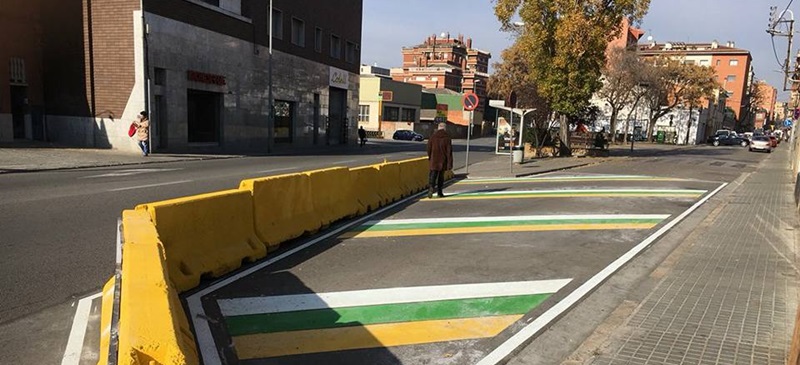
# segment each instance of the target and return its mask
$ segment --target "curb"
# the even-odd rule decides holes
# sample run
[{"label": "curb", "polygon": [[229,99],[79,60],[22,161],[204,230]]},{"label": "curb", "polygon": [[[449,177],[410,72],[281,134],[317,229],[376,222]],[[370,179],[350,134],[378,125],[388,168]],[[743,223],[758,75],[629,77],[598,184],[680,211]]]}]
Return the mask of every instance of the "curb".
[{"label": "curb", "polygon": [[127,162],[119,163],[95,164],[90,165],[44,168],[22,169],[8,169],[0,168],[0,175],[7,174],[29,173],[49,171],[57,171],[83,169],[108,167],[133,166],[168,163],[175,162],[196,161],[217,160],[241,158],[247,157],[246,156],[236,155],[235,156],[217,157],[195,157],[179,158],[174,160],[164,161],[159,160],[155,161]]}]

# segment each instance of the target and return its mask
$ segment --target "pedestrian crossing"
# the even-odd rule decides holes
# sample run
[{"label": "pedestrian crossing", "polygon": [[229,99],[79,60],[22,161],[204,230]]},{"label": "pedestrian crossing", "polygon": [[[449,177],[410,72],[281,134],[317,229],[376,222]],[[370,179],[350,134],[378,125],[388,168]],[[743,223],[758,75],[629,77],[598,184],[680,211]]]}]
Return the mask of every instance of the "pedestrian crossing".
[{"label": "pedestrian crossing", "polygon": [[[580,284],[654,232],[675,223],[668,223],[709,194],[713,183],[698,180],[651,176],[591,174],[555,175],[509,179],[460,180],[445,188],[446,198],[413,198],[408,206],[344,228],[334,236],[336,254],[315,256],[317,270],[330,269],[336,283],[349,283],[349,290],[326,290],[333,280],[296,293],[240,295],[215,299],[225,327],[223,343],[232,343],[238,360],[276,359],[279,363],[296,357],[301,364],[317,353],[347,359],[330,363],[358,363],[347,357],[390,348],[393,355],[417,358],[431,351],[431,346],[470,349],[510,338],[531,318],[527,316],[553,306],[569,292],[570,282]],[[348,256],[361,266],[350,271],[340,261]],[[503,278],[515,278],[524,280],[492,280],[492,272]],[[465,257],[475,262],[461,265]],[[482,275],[472,273],[478,266]]]}]

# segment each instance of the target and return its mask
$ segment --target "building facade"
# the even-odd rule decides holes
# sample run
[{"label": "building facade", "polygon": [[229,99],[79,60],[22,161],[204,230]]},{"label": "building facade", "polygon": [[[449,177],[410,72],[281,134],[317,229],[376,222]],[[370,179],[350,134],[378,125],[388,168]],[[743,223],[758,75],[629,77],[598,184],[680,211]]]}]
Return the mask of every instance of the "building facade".
[{"label": "building facade", "polygon": [[776,120],[781,121],[784,119],[776,119],[777,89],[762,80],[760,80],[755,83],[755,87],[758,88],[758,93],[760,96],[758,105],[756,111],[754,126],[755,129],[762,129],[766,125],[772,125]]},{"label": "building facade", "polygon": [[359,88],[360,101],[358,119],[358,125],[363,126],[366,130],[376,132],[384,138],[390,138],[396,130],[416,130],[420,121],[420,109],[422,90],[420,85],[395,81],[389,78],[388,70],[376,68],[371,66],[362,66]]},{"label": "building facade", "polygon": [[[151,119],[151,140],[154,151],[242,151],[265,152],[272,148],[343,144],[356,141],[361,32],[362,0],[347,0],[335,2],[275,0],[271,14],[273,27],[269,28],[270,10],[267,2],[251,0],[124,0],[101,2],[85,0],[77,4],[64,0],[56,0],[69,18],[59,35],[78,50],[48,50],[52,42],[44,42],[46,140],[69,145],[136,151],[137,146],[126,134],[130,123],[140,111],[148,111]],[[270,88],[273,102],[274,122],[270,121]],[[57,65],[49,54],[59,55],[63,65]]]}]

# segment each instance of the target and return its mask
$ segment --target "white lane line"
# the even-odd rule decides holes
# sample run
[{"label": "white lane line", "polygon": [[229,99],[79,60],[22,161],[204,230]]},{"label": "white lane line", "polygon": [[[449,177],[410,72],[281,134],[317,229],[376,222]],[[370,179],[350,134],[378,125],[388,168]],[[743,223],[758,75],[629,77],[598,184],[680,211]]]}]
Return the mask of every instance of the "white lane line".
[{"label": "white lane line", "polygon": [[543,215],[521,216],[483,217],[451,217],[433,218],[411,219],[375,220],[366,222],[365,225],[383,225],[406,224],[421,224],[450,222],[455,223],[489,222],[526,221],[557,220],[619,220],[642,219],[657,219],[662,220],[668,218],[670,214],[616,214],[594,215],[589,214],[585,215]]},{"label": "white lane line", "polygon": [[111,189],[107,191],[113,192],[138,189],[154,187],[161,186],[179,184],[191,182],[194,180],[180,180],[182,181],[177,181],[169,182],[154,184],[143,185],[130,187]]},{"label": "white lane line", "polygon": [[619,269],[694,211],[729,184],[724,183],[660,229],[610,264],[576,289],[567,296],[515,334],[481,360],[477,365],[493,365],[501,362],[522,344],[545,328],[550,323],[572,307],[584,297],[607,279]]},{"label": "white lane line", "polygon": [[[506,191],[498,191],[484,192],[476,191],[452,192],[451,196],[473,196],[496,195],[524,195],[529,194],[533,195],[560,194],[577,194],[590,193],[603,194],[626,193],[676,194],[704,194],[708,190],[686,189],[597,189],[588,188],[584,189],[558,189],[528,190]],[[575,197],[582,197],[581,194]]]},{"label": "white lane line", "polygon": [[79,300],[74,318],[67,345],[61,363],[63,365],[76,365],[80,363],[83,346],[91,308],[92,301],[102,295],[102,292],[91,295]]},{"label": "white lane line", "polygon": [[117,177],[128,176],[146,173],[156,172],[160,172],[177,171],[183,169],[177,168],[173,169],[133,169],[119,170],[105,174],[80,177],[80,179],[100,178],[105,177]]},{"label": "white lane line", "polygon": [[206,288],[193,294],[186,299],[190,314],[189,315],[194,325],[196,339],[203,363],[207,365],[217,365],[222,364],[205,312],[201,302],[202,297],[266,267],[298,252],[354,227],[375,216],[396,207],[409,201],[423,196],[427,192],[420,192],[362,217],[292,249],[236,274],[213,283]]},{"label": "white lane line", "polygon": [[559,279],[557,280],[546,280],[452,285],[406,287],[365,290],[263,297],[221,299],[217,301],[222,313],[225,317],[244,315],[274,313],[334,308],[409,303],[448,300],[469,299],[555,293],[569,283],[573,279]]},{"label": "white lane line", "polygon": [[333,165],[341,164],[345,164],[355,162],[358,160],[352,159],[351,160],[347,160],[337,161],[330,163]]},{"label": "white lane line", "polygon": [[285,171],[291,170],[296,168],[292,167],[289,167],[287,168],[280,168],[265,170],[255,172],[258,173],[269,173]]}]

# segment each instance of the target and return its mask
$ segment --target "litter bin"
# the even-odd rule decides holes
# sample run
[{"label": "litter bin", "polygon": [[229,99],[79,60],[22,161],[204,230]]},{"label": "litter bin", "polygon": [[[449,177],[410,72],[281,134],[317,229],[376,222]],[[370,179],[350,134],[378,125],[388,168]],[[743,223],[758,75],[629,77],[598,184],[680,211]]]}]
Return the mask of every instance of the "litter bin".
[{"label": "litter bin", "polygon": [[521,163],[523,162],[524,154],[524,148],[521,146],[515,146],[512,151],[513,155],[513,162],[516,163]]}]

